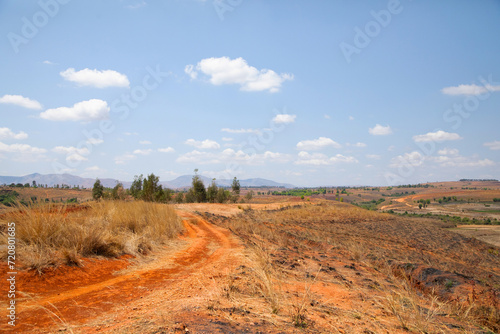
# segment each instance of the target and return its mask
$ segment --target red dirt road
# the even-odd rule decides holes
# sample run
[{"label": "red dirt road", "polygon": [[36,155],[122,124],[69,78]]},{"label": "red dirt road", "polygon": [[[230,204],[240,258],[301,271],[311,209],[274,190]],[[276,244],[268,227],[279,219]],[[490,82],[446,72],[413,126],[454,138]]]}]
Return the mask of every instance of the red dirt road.
[{"label": "red dirt road", "polygon": [[[217,262],[222,255],[240,246],[228,231],[211,224],[191,213],[180,211],[186,231],[181,245],[175,247],[177,251],[171,249],[161,252],[160,256],[146,263],[131,264],[127,259],[86,261],[83,268],[66,267],[52,275],[36,276],[24,273],[17,276],[17,323],[15,327],[8,326],[4,320],[0,325],[0,332],[9,331],[20,333],[39,333],[56,331],[62,327],[80,329],[87,323],[108,313],[113,313],[118,309],[127,309],[128,305],[158,290],[179,284],[187,277],[209,265]],[[105,270],[98,270],[102,264]]]}]

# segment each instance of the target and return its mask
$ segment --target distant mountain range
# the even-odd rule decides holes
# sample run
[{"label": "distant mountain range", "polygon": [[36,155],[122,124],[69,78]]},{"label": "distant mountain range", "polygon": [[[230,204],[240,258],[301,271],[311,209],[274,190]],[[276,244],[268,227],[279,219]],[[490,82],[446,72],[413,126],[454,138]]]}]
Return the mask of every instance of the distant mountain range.
[{"label": "distant mountain range", "polygon": [[[0,176],[0,184],[6,184],[8,185],[13,183],[30,184],[34,181],[38,184],[46,184],[51,187],[58,184],[60,185],[64,184],[72,187],[77,186],[88,188],[94,187],[95,178],[84,178],[69,174],[44,174],[35,173],[28,175],[19,177],[11,176]],[[252,179],[239,180],[242,187],[275,187],[294,188],[295,186],[290,184],[277,182],[270,180],[259,178],[250,178]],[[192,175],[184,175],[170,181],[159,181],[163,186],[174,189],[191,187]],[[121,181],[109,178],[99,179],[105,187],[113,187],[119,182],[123,184],[125,188],[129,188],[132,182],[128,181]],[[221,179],[216,181],[217,186],[230,187],[233,181],[229,179]],[[200,175],[200,177],[207,187],[213,179]]]}]

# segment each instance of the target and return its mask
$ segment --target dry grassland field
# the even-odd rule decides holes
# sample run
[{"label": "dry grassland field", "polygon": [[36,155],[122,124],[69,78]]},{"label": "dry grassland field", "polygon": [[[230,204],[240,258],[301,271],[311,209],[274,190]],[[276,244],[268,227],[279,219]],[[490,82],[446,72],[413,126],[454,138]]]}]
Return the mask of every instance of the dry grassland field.
[{"label": "dry grassland field", "polygon": [[[302,197],[283,193],[281,188],[242,189],[241,198],[251,191],[255,195],[241,203],[154,203],[131,199],[91,201],[91,191],[33,189],[19,190],[23,200],[35,196],[44,200],[29,204],[3,207],[0,217],[0,267],[4,278],[8,271],[8,225],[14,221],[16,229],[16,300],[17,324],[14,331],[3,321],[0,331],[22,333],[404,333],[496,333],[500,331],[500,234],[496,198],[500,198],[500,184],[496,183],[431,183],[425,187],[379,188],[332,188]],[[0,294],[2,311],[8,308],[8,286],[2,283]],[[79,197],[78,203],[53,203],[52,199]],[[420,209],[420,199],[432,201]]]}]

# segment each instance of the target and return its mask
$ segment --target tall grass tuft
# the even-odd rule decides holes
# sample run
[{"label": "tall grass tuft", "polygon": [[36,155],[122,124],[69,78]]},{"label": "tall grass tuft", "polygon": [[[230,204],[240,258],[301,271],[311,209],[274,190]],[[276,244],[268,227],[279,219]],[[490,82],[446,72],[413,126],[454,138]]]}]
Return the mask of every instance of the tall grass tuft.
[{"label": "tall grass tuft", "polygon": [[[5,226],[7,222],[16,222],[16,228],[17,248],[20,260],[24,266],[42,272],[44,268],[64,263],[71,265],[80,265],[80,257],[96,256],[115,257],[125,254],[137,255],[146,253],[170,239],[175,237],[182,229],[182,223],[171,206],[156,203],[115,201],[102,201],[79,206],[49,204],[43,205],[19,206],[17,210],[6,214],[0,222],[0,244],[5,246],[7,239],[5,232],[1,226]],[[1,257],[6,258],[6,251]]]}]

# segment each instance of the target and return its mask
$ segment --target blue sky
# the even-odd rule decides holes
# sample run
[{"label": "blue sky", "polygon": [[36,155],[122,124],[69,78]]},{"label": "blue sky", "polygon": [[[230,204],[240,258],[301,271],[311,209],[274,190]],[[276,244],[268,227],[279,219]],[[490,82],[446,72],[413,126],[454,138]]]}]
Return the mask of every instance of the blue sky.
[{"label": "blue sky", "polygon": [[475,178],[500,178],[500,38],[500,1],[320,1],[196,0],[158,1],[124,0],[97,1],[57,0],[23,1],[8,0],[0,2],[0,175],[23,175],[31,173],[69,173],[82,176],[132,180],[134,175],[154,173],[166,181],[191,172],[197,167],[203,175],[219,178],[266,178],[302,186],[337,185],[386,185]]}]

